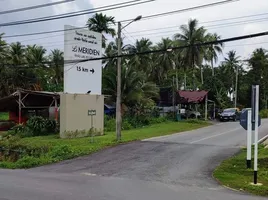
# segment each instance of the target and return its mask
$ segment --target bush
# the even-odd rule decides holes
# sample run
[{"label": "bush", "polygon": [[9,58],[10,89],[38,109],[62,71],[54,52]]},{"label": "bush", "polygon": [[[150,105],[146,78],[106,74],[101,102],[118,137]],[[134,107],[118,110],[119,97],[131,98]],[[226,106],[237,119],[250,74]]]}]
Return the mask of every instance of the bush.
[{"label": "bush", "polygon": [[58,146],[57,146],[53,148],[52,149],[50,153],[50,155],[54,161],[58,161],[72,158],[73,156],[73,152],[70,146],[68,145],[60,145]]},{"label": "bush", "polygon": [[44,135],[42,134],[46,131],[45,129],[46,121],[43,117],[37,116],[33,116],[35,117],[31,117],[26,123],[26,125],[33,133],[33,134],[37,136],[38,135]]},{"label": "bush", "polygon": [[115,118],[110,117],[106,115],[104,117],[104,131],[107,132],[115,131],[116,122]]},{"label": "bush", "polygon": [[29,168],[34,167],[40,165],[40,159],[35,157],[29,156],[25,156],[17,160],[16,165],[17,167],[22,168]]},{"label": "bush", "polygon": [[[167,121],[167,118],[161,117],[152,117],[144,115],[137,116],[133,116],[127,115],[123,117],[122,124],[122,130],[129,130],[135,128],[141,128],[139,127],[147,126],[153,124],[162,123]],[[105,116],[104,119],[104,131],[107,132],[115,131],[116,129],[116,119],[108,116]]]},{"label": "bush", "polygon": [[54,133],[56,133],[57,129],[57,125],[55,120],[52,120],[46,119],[40,116],[33,116],[35,117],[31,117],[26,123],[25,130],[26,131],[33,133],[29,135],[35,136],[39,136],[46,135]]},{"label": "bush", "polygon": [[268,118],[268,109],[263,109],[265,110],[261,110],[260,113],[260,117],[263,118]]}]

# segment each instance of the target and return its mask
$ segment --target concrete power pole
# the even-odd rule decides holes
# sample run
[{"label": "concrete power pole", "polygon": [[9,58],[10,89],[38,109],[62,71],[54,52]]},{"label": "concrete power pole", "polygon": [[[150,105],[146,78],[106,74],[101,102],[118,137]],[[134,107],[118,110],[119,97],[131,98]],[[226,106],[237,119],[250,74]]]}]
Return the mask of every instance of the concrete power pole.
[{"label": "concrete power pole", "polygon": [[122,69],[121,65],[122,57],[121,58],[122,52],[122,47],[121,49],[122,39],[121,34],[122,30],[132,23],[141,19],[142,18],[141,14],[140,16],[138,16],[123,27],[122,28],[121,22],[118,22],[118,39],[117,44],[118,48],[117,67],[117,89],[116,108],[116,129],[117,141],[120,141],[121,139],[121,130],[122,125],[121,106],[121,73]]},{"label": "concrete power pole", "polygon": [[117,43],[118,49],[117,68],[117,90],[116,107],[116,129],[117,141],[120,141],[121,139],[121,125],[122,121],[121,112],[121,56],[122,52],[121,45],[121,26],[121,22],[118,22],[118,39]]},{"label": "concrete power pole", "polygon": [[234,106],[236,109],[237,105],[237,96],[238,82],[238,64],[236,67],[236,77],[235,90],[235,99]]}]

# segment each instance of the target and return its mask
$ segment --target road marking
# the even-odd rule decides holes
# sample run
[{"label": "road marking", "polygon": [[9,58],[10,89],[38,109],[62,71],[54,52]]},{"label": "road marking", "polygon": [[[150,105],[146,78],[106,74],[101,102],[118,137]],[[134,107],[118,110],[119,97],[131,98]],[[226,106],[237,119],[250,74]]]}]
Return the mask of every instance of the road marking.
[{"label": "road marking", "polygon": [[215,137],[223,135],[229,133],[233,132],[242,128],[238,128],[228,131],[215,135],[203,138],[192,142],[189,144],[192,144],[205,140]]},{"label": "road marking", "polygon": [[218,126],[223,124],[227,124],[225,123],[221,123],[213,125],[200,128],[188,131],[179,132],[167,135],[162,136],[158,136],[145,139],[141,140],[144,141],[149,141],[160,140],[172,137],[183,136],[191,134],[196,134],[196,130],[197,131],[213,127],[214,126]]},{"label": "road marking", "polygon": [[87,173],[82,173],[83,175],[92,176],[97,176],[97,174]]}]

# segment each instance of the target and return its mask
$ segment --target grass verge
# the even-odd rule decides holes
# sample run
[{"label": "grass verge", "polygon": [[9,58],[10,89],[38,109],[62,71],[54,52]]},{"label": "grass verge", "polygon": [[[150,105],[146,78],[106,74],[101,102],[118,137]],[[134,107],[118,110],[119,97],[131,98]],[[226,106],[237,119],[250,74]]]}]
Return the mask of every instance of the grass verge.
[{"label": "grass verge", "polygon": [[[231,158],[226,160],[215,170],[213,174],[216,179],[222,184],[228,187],[242,191],[248,192],[252,194],[263,196],[268,196],[268,149],[263,146],[259,146],[258,167],[258,181],[264,185],[260,186],[254,186],[249,183],[253,182],[253,169],[246,169],[246,149],[242,149],[239,154]],[[252,164],[253,166],[253,159]]]},{"label": "grass verge", "polygon": [[9,118],[8,113],[4,112],[0,112],[0,121],[3,120],[8,120]]},{"label": "grass verge", "polygon": [[[52,163],[76,157],[90,154],[111,146],[119,144],[115,139],[115,132],[108,132],[103,136],[94,137],[93,139],[89,137],[85,138],[67,139],[60,139],[58,135],[43,136],[27,138],[12,138],[14,139],[0,141],[0,146],[4,147],[9,154],[7,157],[3,152],[2,155],[2,162],[0,162],[0,167],[13,169],[18,168],[28,168]],[[131,142],[131,141],[140,140],[152,137],[167,135],[174,133],[192,130],[204,127],[210,124],[206,122],[167,122],[165,123],[152,125],[144,128],[122,131],[122,143]],[[12,149],[12,151],[8,150]],[[1,161],[1,154],[0,159]]]}]

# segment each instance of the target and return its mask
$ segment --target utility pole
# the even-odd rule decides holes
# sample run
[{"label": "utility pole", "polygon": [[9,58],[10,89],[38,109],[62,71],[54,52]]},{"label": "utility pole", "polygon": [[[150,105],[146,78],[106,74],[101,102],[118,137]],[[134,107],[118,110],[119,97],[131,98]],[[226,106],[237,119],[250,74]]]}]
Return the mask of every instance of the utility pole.
[{"label": "utility pole", "polygon": [[117,44],[118,48],[117,67],[117,89],[116,108],[116,129],[117,141],[120,141],[121,139],[121,130],[122,124],[121,107],[121,68],[122,70],[121,66],[122,56],[121,58],[122,52],[122,47],[121,49],[122,39],[121,34],[122,30],[132,23],[141,19],[142,17],[143,16],[138,16],[133,20],[123,27],[122,28],[121,22],[118,22],[118,39]]},{"label": "utility pole", "polygon": [[122,55],[121,46],[121,22],[118,22],[118,39],[117,43],[118,49],[117,68],[117,90],[116,107],[116,127],[117,141],[120,141],[121,139],[121,125],[122,121],[121,112],[121,53]]},{"label": "utility pole", "polygon": [[238,82],[238,64],[236,67],[236,77],[235,90],[235,99],[234,106],[236,109],[237,105],[237,96]]}]

